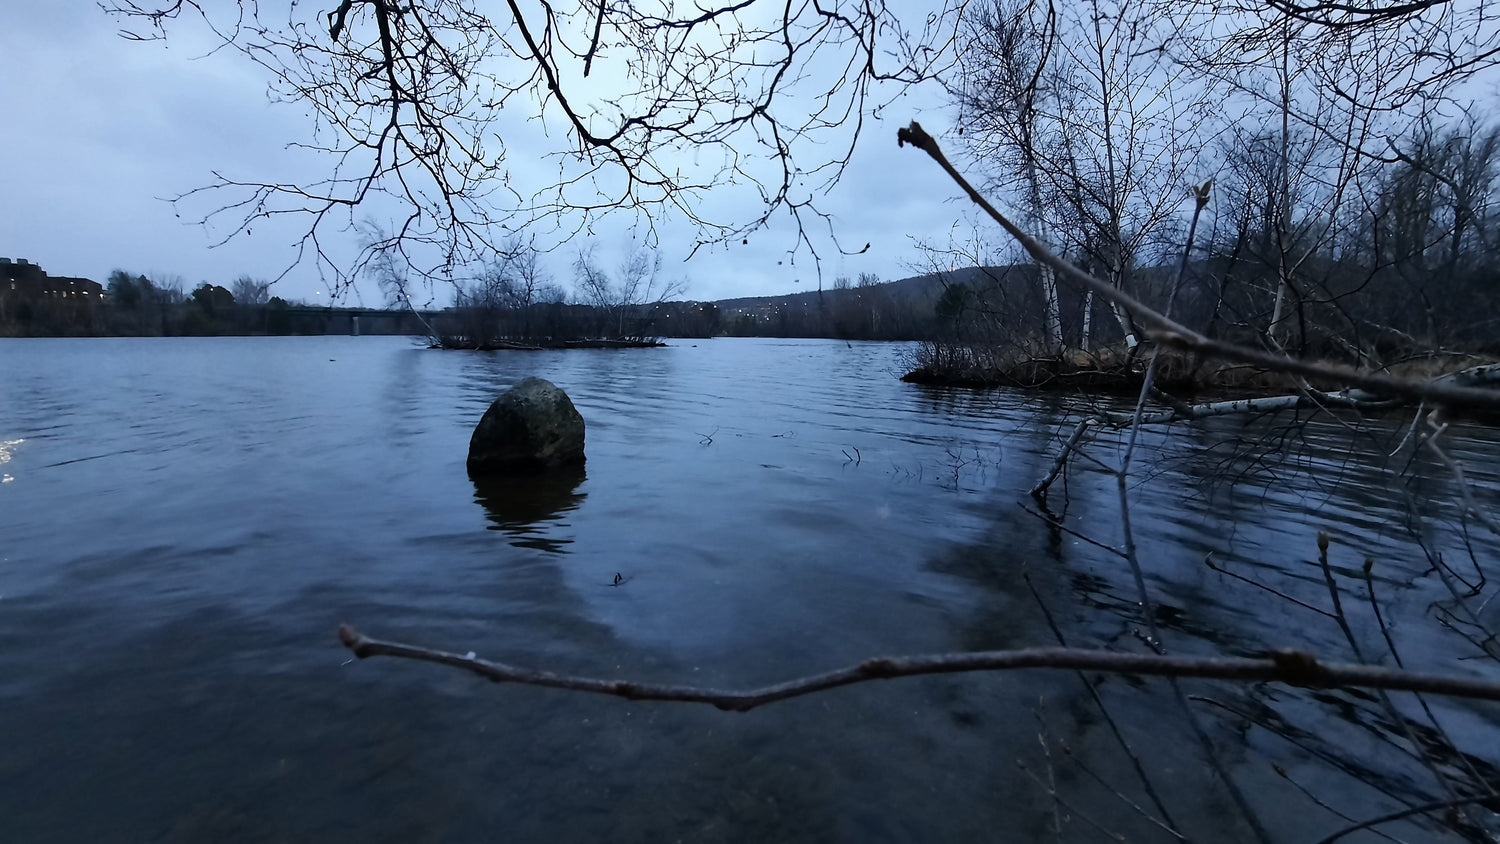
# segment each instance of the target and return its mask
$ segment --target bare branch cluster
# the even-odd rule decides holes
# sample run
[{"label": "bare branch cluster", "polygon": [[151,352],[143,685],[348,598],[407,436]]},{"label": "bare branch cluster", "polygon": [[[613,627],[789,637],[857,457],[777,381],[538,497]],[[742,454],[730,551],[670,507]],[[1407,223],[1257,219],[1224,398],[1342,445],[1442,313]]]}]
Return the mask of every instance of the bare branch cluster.
[{"label": "bare branch cluster", "polygon": [[[257,219],[310,214],[313,221],[301,245],[345,279],[322,245],[329,226],[347,225],[356,206],[398,209],[387,239],[367,245],[359,266],[392,246],[432,277],[446,277],[468,261],[499,252],[505,232],[543,226],[563,241],[611,210],[626,209],[651,234],[657,215],[670,211],[700,225],[703,244],[754,231],[779,213],[817,216],[816,196],[841,175],[877,85],[916,83],[942,68],[953,8],[941,7],[915,33],[882,4],[822,0],[777,5],[751,0],[687,7],[665,0],[556,6],[547,0],[422,0],[341,0],[329,11],[292,3],[282,19],[253,2],[107,3],[139,39],[161,38],[184,15],[201,17],[220,41],[265,68],[274,98],[308,109],[319,127],[315,141],[293,145],[322,159],[329,175],[313,181],[256,181],[223,174],[204,190],[228,200],[208,217],[227,222],[231,233],[248,232]],[[748,186],[761,208],[748,219],[712,219],[699,210],[708,189]]]}]

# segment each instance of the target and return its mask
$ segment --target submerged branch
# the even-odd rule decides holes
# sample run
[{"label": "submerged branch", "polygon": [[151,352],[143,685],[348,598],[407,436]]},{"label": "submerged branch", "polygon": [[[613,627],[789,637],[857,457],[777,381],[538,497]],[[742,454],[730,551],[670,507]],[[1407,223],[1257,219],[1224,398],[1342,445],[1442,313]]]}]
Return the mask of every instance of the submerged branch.
[{"label": "submerged branch", "polygon": [[1088,417],[1079,422],[1068,439],[1064,443],[1046,476],[1028,491],[1031,496],[1040,498],[1045,496],[1052,483],[1057,479],[1065,467],[1069,457],[1078,447],[1089,426],[1093,420]]},{"label": "submerged branch", "polygon": [[930,674],[1011,670],[1032,668],[1099,672],[1117,674],[1220,679],[1248,682],[1275,682],[1314,688],[1349,687],[1422,692],[1500,702],[1500,682],[1419,673],[1373,666],[1320,662],[1314,655],[1294,650],[1279,650],[1264,658],[1200,658],[1159,656],[1062,647],[1043,647],[1001,651],[951,653],[868,659],[858,664],[746,691],[737,691],[581,677],[512,666],[475,657],[367,637],[348,624],[339,628],[340,641],[359,658],[384,655],[432,662],[470,671],[495,682],[508,682],[611,695],[633,700],[706,703],[727,711],[746,711],[766,704],[867,681]]}]

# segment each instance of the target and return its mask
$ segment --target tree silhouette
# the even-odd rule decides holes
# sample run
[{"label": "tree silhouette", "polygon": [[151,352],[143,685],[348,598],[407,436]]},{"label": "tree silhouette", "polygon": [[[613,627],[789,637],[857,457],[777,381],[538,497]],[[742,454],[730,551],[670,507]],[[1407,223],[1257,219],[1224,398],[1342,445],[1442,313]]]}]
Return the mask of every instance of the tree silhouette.
[{"label": "tree silhouette", "polygon": [[[815,199],[842,175],[865,115],[881,104],[876,85],[893,82],[897,89],[932,76],[945,63],[956,7],[946,1],[918,26],[898,19],[883,3],[817,0],[776,5],[760,0],[682,6],[663,0],[556,6],[546,0],[422,0],[329,0],[329,4],[292,4],[283,17],[256,3],[195,0],[115,0],[104,7],[124,19],[129,39],[158,40],[185,17],[200,19],[219,41],[265,69],[272,98],[310,110],[319,132],[311,142],[295,144],[328,162],[323,177],[291,182],[216,174],[212,183],[178,200],[209,192],[223,200],[205,219],[229,223],[232,233],[248,232],[257,220],[301,214],[310,220],[299,250],[344,283],[381,253],[399,252],[431,277],[445,277],[460,265],[501,252],[504,238],[514,230],[546,228],[561,242],[614,210],[630,214],[653,246],[658,216],[669,211],[699,225],[694,248],[742,237],[783,213],[798,225],[798,248],[813,248],[803,225],[821,217]],[[324,249],[324,237],[352,222],[353,209],[372,202],[401,209],[383,239],[366,242],[354,268],[338,266]],[[701,210],[709,190],[728,190],[753,201],[748,212],[726,216]]]}]

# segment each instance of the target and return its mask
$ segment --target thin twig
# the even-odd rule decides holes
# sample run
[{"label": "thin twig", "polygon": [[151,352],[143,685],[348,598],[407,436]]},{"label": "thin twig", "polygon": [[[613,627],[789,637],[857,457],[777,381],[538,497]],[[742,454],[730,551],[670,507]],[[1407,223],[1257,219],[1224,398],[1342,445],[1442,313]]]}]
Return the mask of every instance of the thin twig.
[{"label": "thin twig", "polygon": [[[1362,649],[1349,624],[1340,597],[1340,591],[1329,560],[1330,539],[1327,531],[1319,531],[1317,538],[1319,553],[1319,563],[1334,609],[1334,617],[1345,637],[1355,658],[1362,663],[1367,661]],[[1394,726],[1400,731],[1410,745],[1413,754],[1431,773],[1439,786],[1451,801],[1458,796],[1447,777],[1430,756],[1426,753],[1412,730],[1410,722],[1397,709],[1387,693],[1377,690],[1377,698]]]},{"label": "thin twig", "polygon": [[1086,774],[1097,784],[1111,793],[1114,797],[1127,805],[1138,814],[1176,840],[1186,842],[1191,840],[1163,821],[1153,816],[1142,807],[1105,780],[1102,776],[1087,765],[1073,753],[1071,749],[1065,743],[1061,745],[1062,751],[1078,768]]},{"label": "thin twig", "polygon": [[1480,803],[1494,799],[1493,795],[1482,795],[1450,800],[1436,801],[1396,811],[1347,827],[1319,840],[1318,844],[1330,844],[1352,833],[1378,825],[1416,815]]},{"label": "thin twig", "polygon": [[[1184,836],[1175,829],[1176,823],[1154,786],[1138,756],[1131,747],[1096,686],[1083,671],[1078,671],[1077,676],[1090,694],[1114,737],[1131,763],[1145,791],[1162,816],[1159,820],[1120,794],[1118,796],[1137,809],[1140,814],[1180,839],[1186,840]],[[1060,646],[1068,647],[1067,640],[1027,571],[1023,569],[1022,577],[1042,613],[1045,620]]]},{"label": "thin twig", "polygon": [[1453,475],[1467,511],[1471,513],[1493,534],[1500,537],[1500,527],[1487,511],[1481,507],[1474,498],[1462,466],[1445,452],[1438,443],[1439,438],[1447,429],[1447,424],[1435,425],[1433,434],[1425,440],[1425,445],[1449,470]]},{"label": "thin twig", "polygon": [[[1316,805],[1343,820],[1350,823],[1358,823],[1353,817],[1331,805],[1316,795],[1306,786],[1296,780],[1282,767],[1273,763],[1272,769],[1281,777],[1304,794],[1310,800]],[[1370,830],[1378,836],[1401,844],[1405,843],[1379,830]]]},{"label": "thin twig", "polygon": [[[1046,766],[1047,779],[1046,790],[1052,798],[1052,809],[1054,833],[1056,840],[1060,843],[1062,839],[1061,797],[1058,791],[1051,751],[1046,738],[1046,727],[1041,717],[1039,710],[1034,710],[1033,714],[1038,723],[1038,731],[1037,736]],[[1045,702],[1039,699],[1039,707]]]},{"label": "thin twig", "polygon": [[[1240,708],[1227,702],[1206,696],[1194,695],[1191,700],[1218,708],[1279,738],[1303,752],[1356,781],[1377,791],[1398,802],[1408,803],[1407,798],[1396,794],[1393,789],[1400,783],[1384,783],[1368,777],[1368,768],[1361,760],[1342,757],[1326,747],[1329,743],[1325,737],[1301,730],[1291,725]],[[1414,786],[1406,785],[1409,792]],[[1261,706],[1269,713],[1269,707]]]},{"label": "thin twig", "polygon": [[[1497,793],[1494,786],[1476,770],[1468,755],[1458,750],[1457,746],[1432,709],[1425,697],[1417,693],[1416,699],[1433,727],[1452,753],[1462,764],[1467,771],[1471,782],[1489,790],[1492,795]],[[1406,667],[1387,624],[1375,594],[1375,583],[1372,572],[1374,562],[1372,558],[1366,558],[1363,568],[1369,602],[1373,613],[1391,656],[1398,668]]]},{"label": "thin twig", "polygon": [[1292,596],[1245,576],[1228,570],[1215,564],[1212,560],[1213,553],[1211,550],[1205,557],[1204,561],[1206,566],[1212,570],[1273,594],[1285,600],[1329,618],[1334,618],[1334,614],[1321,608],[1302,601]]},{"label": "thin twig", "polygon": [[1119,501],[1121,524],[1124,542],[1124,553],[1136,587],[1138,600],[1152,640],[1158,646],[1165,647],[1156,620],[1156,610],[1147,588],[1142,567],[1139,562],[1131,523],[1127,474],[1138,426],[1132,428],[1130,442],[1116,476],[1117,493]]},{"label": "thin twig", "polygon": [[[1055,804],[1067,809],[1070,813],[1086,823],[1105,837],[1118,841],[1125,841],[1124,837],[1118,833],[1112,831],[1066,800],[1057,792],[1055,788],[1051,788],[1022,762],[1017,760],[1017,767],[1052,798]],[[1061,831],[1059,826],[1057,837],[1061,839]]]},{"label": "thin twig", "polygon": [[1019,504],[1022,510],[1046,522],[1050,527],[1068,534],[1080,540],[1112,553],[1123,558],[1125,554],[1119,549],[1096,540],[1063,525],[1060,521],[1045,514],[1035,511],[1023,504]]}]

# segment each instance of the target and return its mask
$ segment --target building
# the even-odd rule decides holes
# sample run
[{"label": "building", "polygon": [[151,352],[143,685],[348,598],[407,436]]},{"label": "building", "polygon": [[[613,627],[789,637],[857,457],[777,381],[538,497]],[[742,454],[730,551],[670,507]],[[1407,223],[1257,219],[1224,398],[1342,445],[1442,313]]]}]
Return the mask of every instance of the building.
[{"label": "building", "polygon": [[0,334],[69,333],[87,332],[95,314],[105,297],[105,287],[94,281],[82,278],[51,277],[37,265],[23,258],[14,260],[0,256]]},{"label": "building", "polygon": [[22,257],[13,261],[9,258],[0,257],[0,293],[12,302],[37,302],[47,300],[68,300],[97,303],[102,302],[104,297],[104,286],[94,281],[82,278],[51,277],[37,265]]}]

